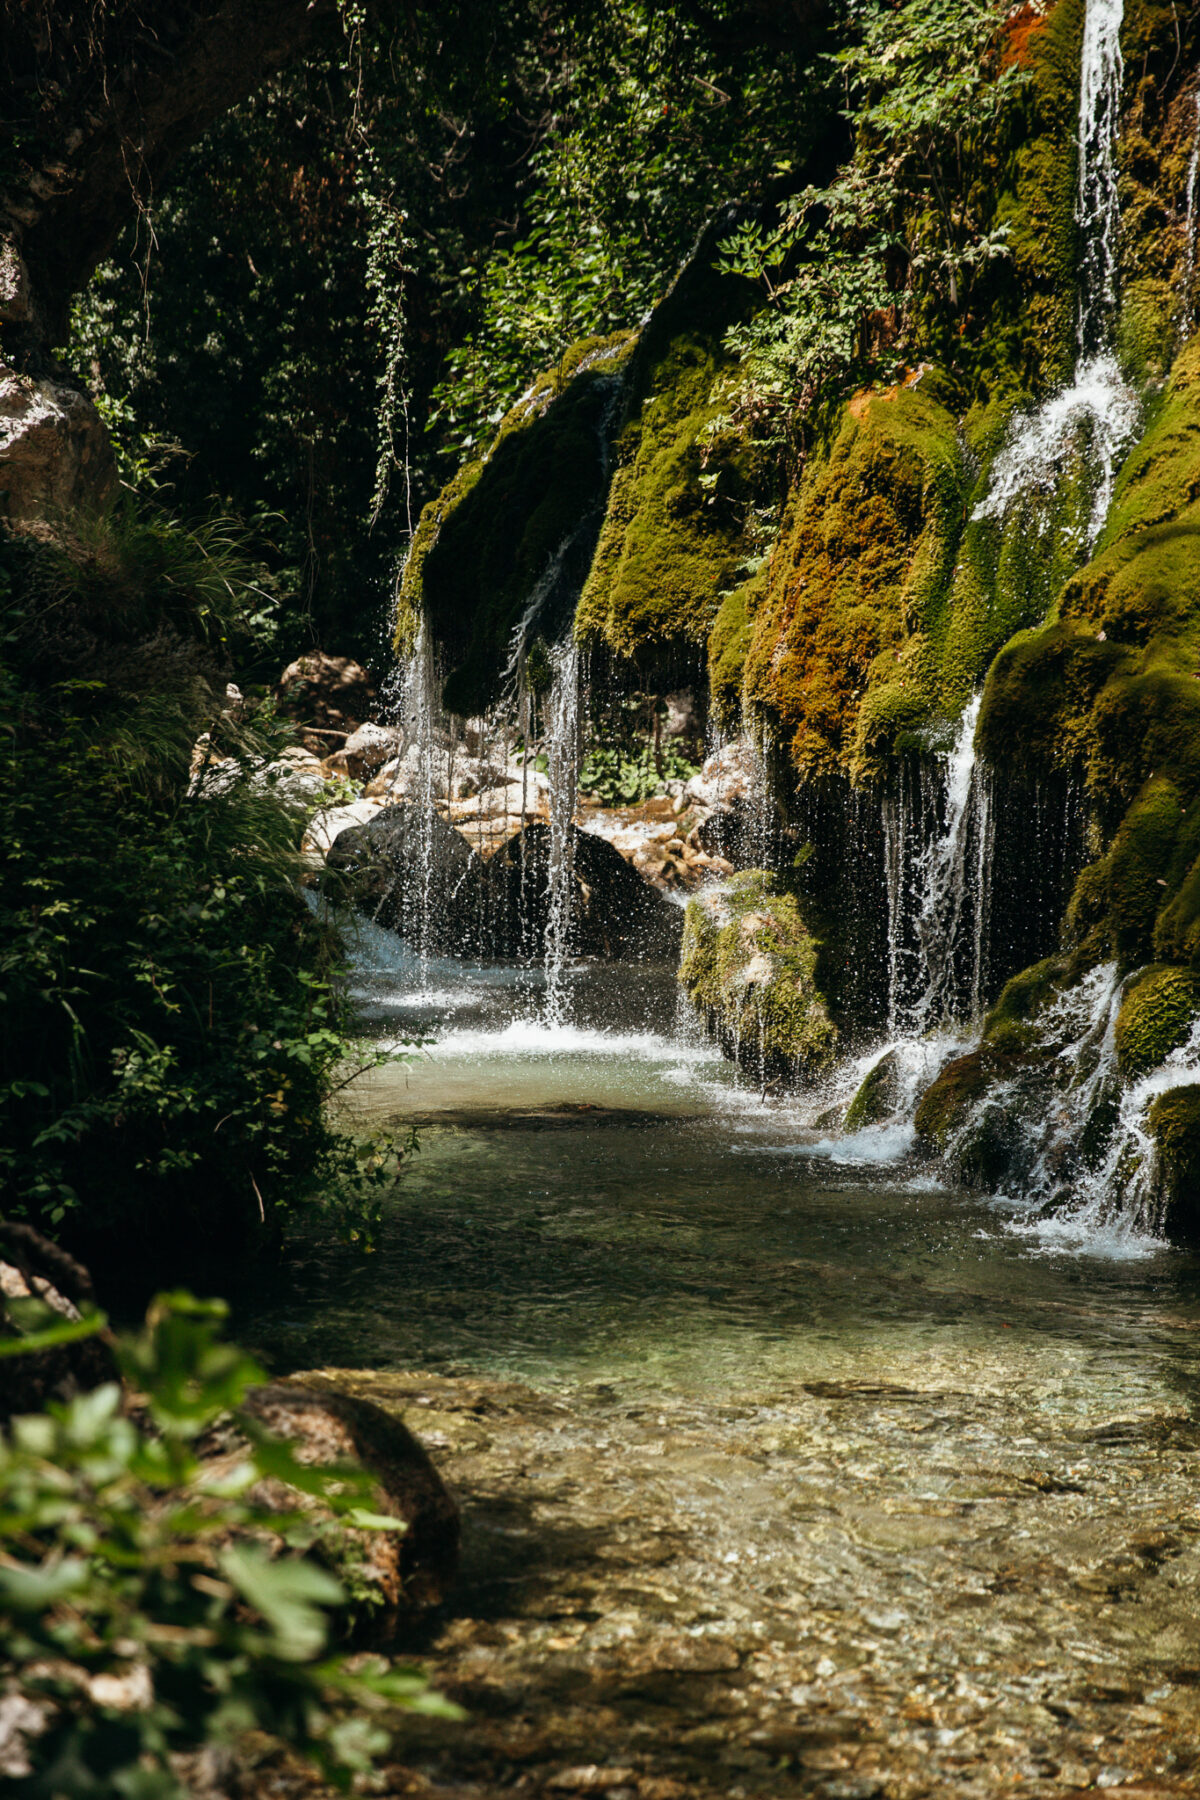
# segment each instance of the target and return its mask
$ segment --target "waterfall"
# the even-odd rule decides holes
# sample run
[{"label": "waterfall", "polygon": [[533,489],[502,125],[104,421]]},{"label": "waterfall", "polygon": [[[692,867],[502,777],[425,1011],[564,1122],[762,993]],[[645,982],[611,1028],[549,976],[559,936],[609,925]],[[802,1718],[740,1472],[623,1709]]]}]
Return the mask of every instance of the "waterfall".
[{"label": "waterfall", "polygon": [[405,885],[403,936],[417,956],[421,987],[428,986],[428,965],[433,943],[434,873],[434,811],[439,792],[437,771],[442,734],[439,730],[441,715],[433,653],[426,626],[423,621],[412,651],[401,664],[392,704],[402,731],[402,761],[407,773],[407,797],[415,808],[414,828],[410,843],[416,851],[417,881]]},{"label": "waterfall", "polygon": [[1048,500],[1059,491],[1064,477],[1082,454],[1093,484],[1086,521],[1079,527],[1080,551],[1092,554],[1110,508],[1118,465],[1139,424],[1139,400],[1125,383],[1111,347],[1112,318],[1116,302],[1116,242],[1119,227],[1116,158],[1123,66],[1119,43],[1124,0],[1087,0],[1082,50],[1078,134],[1079,164],[1075,214],[1081,245],[1076,317],[1077,357],[1072,383],[1032,412],[1016,419],[993,467],[986,496],[973,510],[973,520],[1003,522],[1018,500],[1032,502],[1032,523],[1041,531],[1051,524]]},{"label": "waterfall", "polygon": [[1186,188],[1184,272],[1182,286],[1181,323],[1184,339],[1188,337],[1195,322],[1196,311],[1192,296],[1192,288],[1196,270],[1197,228],[1196,206],[1198,179],[1200,175],[1200,89],[1198,89],[1195,102],[1196,118]]},{"label": "waterfall", "polygon": [[916,1035],[981,1009],[985,976],[986,878],[991,842],[990,788],[977,763],[974,741],[981,701],[977,693],[963,712],[952,747],[932,762],[903,763],[884,803],[885,870],[889,933],[888,1025],[892,1035]]},{"label": "waterfall", "polygon": [[564,978],[569,945],[574,891],[574,822],[581,751],[580,688],[580,650],[575,638],[571,635],[551,651],[552,680],[545,707],[543,742],[549,781],[549,855],[547,881],[548,912],[544,959],[546,978],[545,1015],[548,1025],[563,1024],[566,1005]]},{"label": "waterfall", "polygon": [[1020,1119],[1020,1140],[1008,1181],[1009,1195],[1026,1203],[1016,1228],[1054,1242],[1093,1245],[1102,1238],[1112,1248],[1148,1247],[1162,1236],[1163,1200],[1158,1154],[1148,1127],[1148,1109],[1162,1093],[1200,1082],[1200,1019],[1194,1022],[1188,1039],[1151,1072],[1128,1082],[1120,1075],[1115,1029],[1123,997],[1141,971],[1122,977],[1115,963],[1106,963],[1058,995],[1038,1020],[1038,1035],[1046,1059],[993,1088],[973,1110],[947,1152],[951,1164],[987,1128],[988,1118]]},{"label": "waterfall", "polygon": [[1095,547],[1109,510],[1122,453],[1135,434],[1141,413],[1138,399],[1123,380],[1115,357],[1107,350],[1079,361],[1072,384],[1017,421],[993,465],[987,496],[974,508],[973,519],[1003,521],[1018,500],[1042,501],[1041,516],[1035,511],[1034,522],[1043,528],[1049,523],[1045,502],[1052,499],[1071,465],[1082,450],[1087,457],[1094,488],[1080,547],[1089,554]]},{"label": "waterfall", "polygon": [[1123,74],[1120,40],[1124,0],[1087,0],[1082,46],[1078,136],[1078,181],[1075,214],[1081,242],[1081,260],[1077,307],[1077,338],[1081,360],[1108,344],[1111,316],[1115,304],[1116,239],[1119,221],[1115,155]]}]

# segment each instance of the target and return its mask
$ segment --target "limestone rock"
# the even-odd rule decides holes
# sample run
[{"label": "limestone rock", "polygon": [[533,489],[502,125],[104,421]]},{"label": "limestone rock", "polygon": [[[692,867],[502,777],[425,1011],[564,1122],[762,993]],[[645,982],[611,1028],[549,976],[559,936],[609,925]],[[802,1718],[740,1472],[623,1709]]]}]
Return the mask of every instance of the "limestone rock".
[{"label": "limestone rock", "polygon": [[335,751],[330,760],[333,771],[362,781],[373,775],[392,759],[397,757],[401,747],[401,734],[393,728],[370,722],[366,722],[350,733],[341,749]]},{"label": "limestone rock", "polygon": [[706,759],[699,773],[691,778],[684,787],[684,797],[687,802],[709,809],[730,808],[736,803],[748,804],[756,793],[760,782],[758,758],[749,739],[741,735]]},{"label": "limestone rock", "polygon": [[451,951],[465,947],[467,935],[464,907],[468,876],[476,860],[462,835],[433,810],[405,801],[379,808],[370,822],[341,831],[331,845],[326,866],[336,879],[329,886],[342,890],[346,898],[381,924],[409,936],[426,912],[426,895],[435,948]]},{"label": "limestone rock", "polygon": [[368,825],[380,810],[380,803],[376,800],[364,798],[342,806],[325,808],[317,812],[309,822],[303,844],[304,849],[326,855],[342,832],[352,828]]},{"label": "limestone rock", "polygon": [[[609,841],[572,826],[572,900],[567,949],[568,955],[640,961],[675,960],[682,931],[682,910],[645,881]],[[540,955],[549,922],[550,826],[535,819],[497,851],[486,867],[489,954],[506,957]]]},{"label": "limestone rock", "polygon": [[26,376],[0,364],[0,517],[17,529],[49,532],[58,520],[78,508],[98,506],[111,493],[117,475],[107,431],[93,405],[82,392],[62,382]]}]

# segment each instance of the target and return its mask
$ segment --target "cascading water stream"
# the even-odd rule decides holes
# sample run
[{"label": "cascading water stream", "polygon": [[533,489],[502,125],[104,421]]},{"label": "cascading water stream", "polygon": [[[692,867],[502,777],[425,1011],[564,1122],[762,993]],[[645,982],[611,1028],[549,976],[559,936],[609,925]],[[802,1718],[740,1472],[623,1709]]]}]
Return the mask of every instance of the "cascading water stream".
[{"label": "cascading water stream", "polygon": [[417,880],[406,884],[403,933],[416,958],[421,988],[428,988],[435,896],[434,815],[439,789],[437,767],[442,746],[439,740],[440,710],[433,654],[426,627],[422,622],[413,650],[400,666],[400,678],[393,706],[403,735],[401,759],[407,774],[407,793],[415,808],[414,834],[410,841],[415,852]]},{"label": "cascading water stream", "polygon": [[889,1030],[894,1037],[913,1036],[979,1012],[983,990],[986,917],[986,871],[990,853],[990,795],[977,759],[974,740],[982,697],[976,694],[963,713],[951,750],[934,760],[901,767],[895,788],[884,802],[885,861],[889,933]]},{"label": "cascading water stream", "polygon": [[1081,360],[1108,346],[1112,313],[1116,303],[1116,240],[1119,223],[1116,156],[1123,69],[1120,41],[1124,0],[1087,0],[1083,33],[1078,131],[1078,179],[1075,212],[1081,243],[1081,260],[1077,302],[1077,338]]},{"label": "cascading water stream", "polygon": [[581,752],[580,688],[580,649],[572,635],[551,651],[552,679],[545,706],[544,745],[549,783],[549,817],[548,906],[544,958],[546,985],[544,1012],[546,1022],[553,1026],[564,1024],[567,1002],[564,979],[568,955],[574,895],[574,823]]},{"label": "cascading water stream", "polygon": [[1016,422],[993,467],[987,494],[974,510],[973,519],[1003,522],[1017,501],[1043,501],[1041,518],[1035,506],[1033,522],[1042,530],[1048,522],[1046,505],[1082,452],[1092,488],[1087,516],[1080,528],[1081,550],[1092,553],[1111,505],[1117,468],[1141,418],[1138,399],[1125,383],[1112,350],[1112,327],[1116,301],[1116,248],[1119,225],[1116,154],[1123,69],[1120,42],[1124,0],[1087,0],[1082,47],[1078,134],[1078,180],[1074,213],[1081,247],[1076,309],[1077,361],[1071,385]]},{"label": "cascading water stream", "polygon": [[1185,339],[1190,335],[1196,320],[1196,309],[1192,293],[1196,270],[1197,232],[1197,191],[1200,180],[1200,89],[1195,100],[1196,115],[1192,149],[1189,162],[1186,186],[1184,271],[1182,281],[1181,326],[1182,334]]},{"label": "cascading water stream", "polygon": [[1101,965],[1056,998],[1038,1020],[1038,1039],[1052,1057],[989,1091],[968,1116],[947,1152],[953,1162],[962,1145],[978,1139],[990,1119],[1020,1120],[1023,1151],[1018,1150],[1009,1184],[1010,1195],[1024,1207],[1015,1228],[1052,1244],[1093,1247],[1103,1241],[1112,1252],[1137,1254],[1153,1248],[1162,1236],[1163,1195],[1158,1154],[1147,1117],[1157,1097],[1200,1080],[1200,1019],[1196,1020],[1187,1039],[1150,1072],[1130,1080],[1121,1075],[1117,1046],[1117,1022],[1123,998],[1142,971],[1122,977],[1115,963]]}]

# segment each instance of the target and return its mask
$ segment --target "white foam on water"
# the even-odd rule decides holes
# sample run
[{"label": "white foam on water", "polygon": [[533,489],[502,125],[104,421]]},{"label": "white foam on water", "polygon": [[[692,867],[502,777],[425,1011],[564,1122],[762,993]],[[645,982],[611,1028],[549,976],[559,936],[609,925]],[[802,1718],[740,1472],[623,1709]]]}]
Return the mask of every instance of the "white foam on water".
[{"label": "white foam on water", "polygon": [[999,1208],[1013,1208],[1013,1215],[1004,1221],[1005,1230],[1021,1239],[1030,1254],[1048,1256],[1063,1254],[1109,1261],[1137,1261],[1162,1254],[1169,1248],[1162,1238],[1140,1227],[1127,1216],[1118,1214],[1103,1224],[1097,1224],[1086,1210],[1032,1215],[1029,1210],[1035,1203],[995,1195],[993,1203]]},{"label": "white foam on water", "polygon": [[801,1156],[826,1159],[833,1164],[855,1166],[884,1166],[902,1161],[912,1152],[916,1135],[914,1126],[906,1121],[894,1120],[885,1124],[866,1127],[848,1136],[823,1138],[812,1143],[780,1147],[790,1153]]},{"label": "white foam on water", "polygon": [[688,1050],[654,1032],[622,1032],[564,1024],[553,1024],[543,1019],[519,1018],[496,1029],[450,1029],[441,1033],[431,1053],[438,1060],[453,1058],[572,1057],[625,1057],[648,1063],[665,1063],[676,1069],[689,1060],[712,1063],[714,1053]]}]

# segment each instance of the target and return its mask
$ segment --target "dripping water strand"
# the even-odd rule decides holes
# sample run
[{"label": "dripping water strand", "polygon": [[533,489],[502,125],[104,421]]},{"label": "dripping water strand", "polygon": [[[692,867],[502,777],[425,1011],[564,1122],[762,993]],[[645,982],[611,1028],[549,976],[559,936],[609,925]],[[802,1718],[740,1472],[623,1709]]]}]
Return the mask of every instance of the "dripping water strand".
[{"label": "dripping water strand", "polygon": [[991,837],[989,788],[980,773],[974,742],[982,696],[975,695],[963,713],[951,750],[934,760],[902,761],[883,808],[889,971],[888,1024],[892,1038],[925,1032],[980,1009],[984,984],[985,890]]},{"label": "dripping water strand", "polygon": [[1189,336],[1196,320],[1196,308],[1192,293],[1196,270],[1197,230],[1196,206],[1198,181],[1200,177],[1200,88],[1195,99],[1195,120],[1192,149],[1189,162],[1186,187],[1184,271],[1181,302],[1182,334],[1185,339]]},{"label": "dripping water strand", "polygon": [[581,752],[580,711],[580,649],[572,635],[551,651],[552,678],[545,709],[544,745],[549,783],[549,848],[547,878],[547,916],[544,959],[546,983],[544,1012],[547,1024],[562,1025],[566,1014],[565,972],[569,952],[574,896],[574,823]]},{"label": "dripping water strand", "polygon": [[1081,360],[1096,352],[1108,343],[1111,317],[1115,304],[1116,241],[1119,215],[1115,156],[1123,75],[1120,34],[1123,17],[1123,0],[1087,0],[1082,46],[1078,136],[1078,181],[1075,212],[1082,245],[1077,305],[1077,339]]}]

